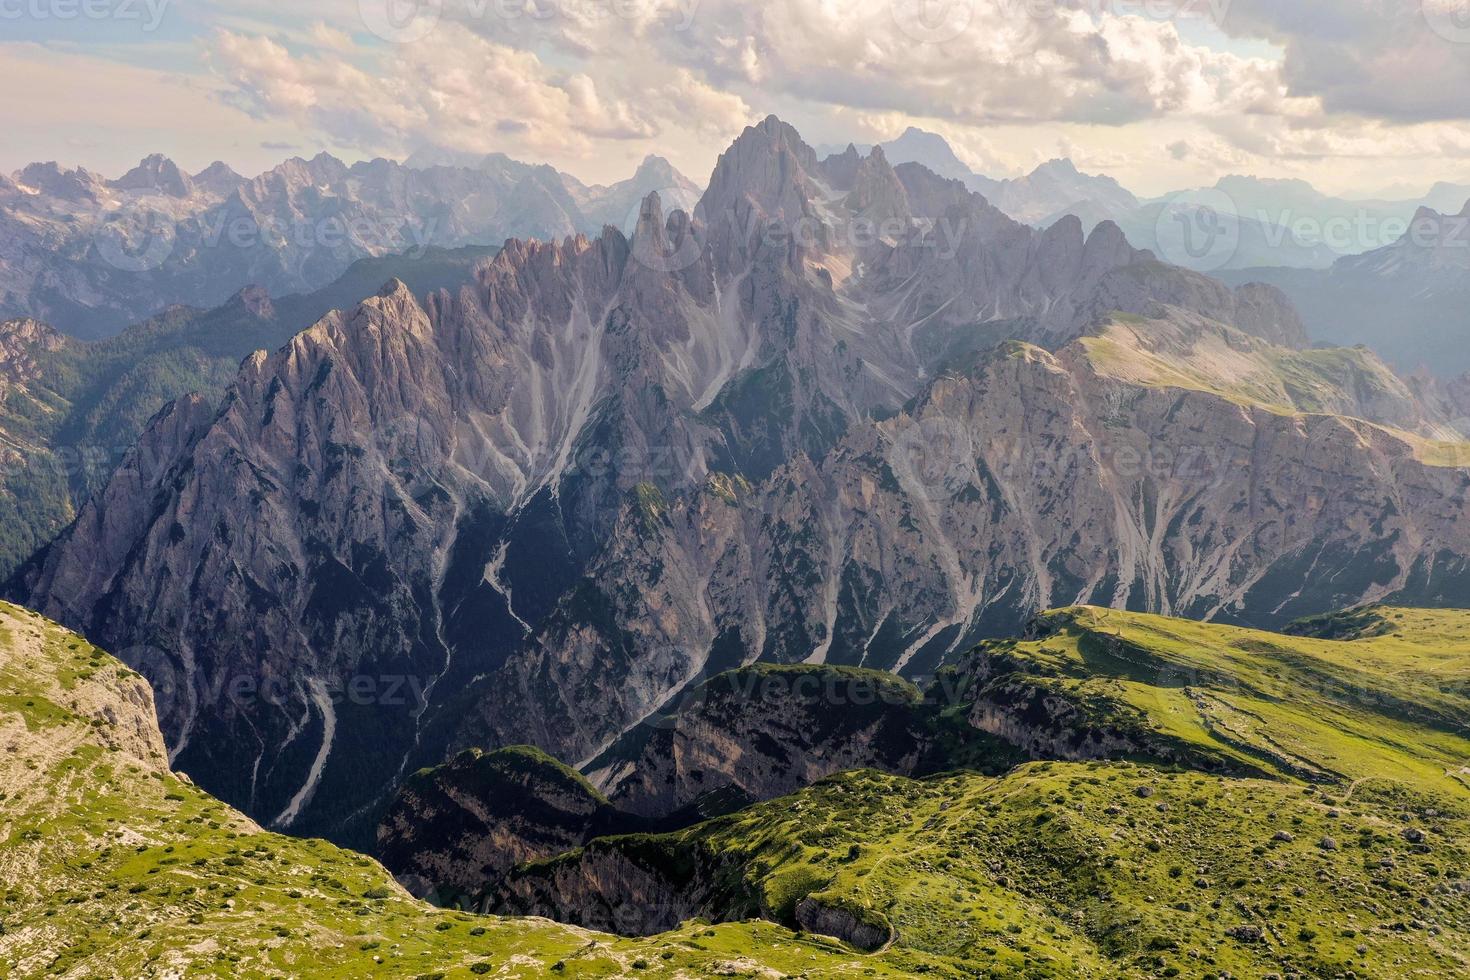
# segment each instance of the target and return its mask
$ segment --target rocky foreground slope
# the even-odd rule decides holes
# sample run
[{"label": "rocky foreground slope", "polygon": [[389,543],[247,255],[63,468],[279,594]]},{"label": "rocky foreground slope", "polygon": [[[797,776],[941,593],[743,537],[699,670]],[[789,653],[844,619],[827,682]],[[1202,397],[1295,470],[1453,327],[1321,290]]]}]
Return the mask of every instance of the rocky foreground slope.
[{"label": "rocky foreground slope", "polygon": [[1025,754],[924,697],[916,686],[884,672],[826,665],[781,666],[764,664],[728,671],[689,689],[663,716],[646,722],[588,767],[595,784],[540,751],[520,746],[487,753],[468,748],[443,765],[422,769],[404,782],[377,828],[375,853],[405,886],[443,902],[456,902],[495,889],[516,866],[577,848],[598,837],[679,829],[796,791],[829,776],[860,768],[916,777],[961,767],[998,774],[1026,758]]},{"label": "rocky foreground slope", "polygon": [[925,676],[984,637],[1015,631],[1041,608],[1083,601],[1267,625],[1393,593],[1438,600],[1464,591],[1466,476],[1444,408],[1407,388],[1368,353],[1297,351],[1300,324],[1272,290],[1228,288],[1135,251],[1114,228],[1061,223],[1042,233],[1015,223],[957,184],[875,153],[819,159],[791,128],[773,119],[749,130],[725,153],[692,217],[648,199],[634,234],[510,244],[464,283],[421,300],[400,281],[246,362],[221,403],[186,397],[169,406],[66,533],[9,585],[11,592],[145,665],[165,696],[162,722],[174,762],[264,822],[366,842],[399,780],[464,748],[531,743],[572,764],[588,763],[691,684],[752,660],[846,664]]}]

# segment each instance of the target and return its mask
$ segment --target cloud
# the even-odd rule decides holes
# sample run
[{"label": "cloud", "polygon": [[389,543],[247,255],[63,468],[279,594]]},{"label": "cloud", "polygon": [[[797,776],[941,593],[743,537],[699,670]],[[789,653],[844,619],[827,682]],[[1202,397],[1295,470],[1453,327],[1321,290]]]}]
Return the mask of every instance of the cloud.
[{"label": "cloud", "polygon": [[1468,135],[1470,43],[1453,44],[1454,21],[1435,23],[1425,12],[1465,0],[1370,0],[908,0],[435,0],[416,43],[392,43],[375,32],[361,5],[390,0],[325,0],[299,12],[266,0],[200,0],[223,30],[201,37],[221,100],[253,118],[258,128],[283,127],[293,142],[389,156],[428,146],[546,161],[602,181],[623,176],[646,152],[662,153],[696,176],[745,124],[769,111],[780,112],[820,142],[889,139],[911,124],[944,134],[976,171],[999,174],[1028,170],[1060,137],[1072,140],[1078,158],[1152,184],[1205,177],[1212,166],[1259,170],[1332,160],[1331,174],[1376,173],[1354,161],[1409,161],[1448,179]]},{"label": "cloud", "polygon": [[1416,122],[1470,119],[1470,25],[1464,0],[1248,0],[1234,0],[1222,26],[1233,35],[1267,38],[1283,46],[1282,76],[1291,96],[1318,99],[1324,113],[1357,115],[1385,121]]},{"label": "cloud", "polygon": [[739,131],[752,112],[739,97],[717,91],[684,69],[647,73],[632,65],[622,72],[566,71],[549,66],[536,54],[464,32],[453,44],[405,44],[380,51],[366,65],[333,47],[296,53],[271,38],[221,31],[213,37],[208,54],[213,68],[229,84],[228,102],[257,118],[285,117],[315,126],[341,144],[375,152],[427,145],[480,152],[511,149],[540,158],[560,154],[590,154],[598,141],[650,141],[672,126],[728,135]]},{"label": "cloud", "polygon": [[877,112],[895,111],[974,124],[1016,121],[1062,120],[1122,124],[1163,113],[1186,111],[1223,100],[1268,65],[1185,41],[1172,21],[1132,16],[1092,16],[1080,9],[1039,8],[1030,0],[959,0],[946,9],[961,11],[963,22],[931,24],[922,0],[763,0],[625,0],[616,4],[536,0],[538,16],[475,16],[471,7],[449,0],[445,18],[495,42],[523,48],[552,46],[566,56],[594,61],[616,58],[632,50],[684,68],[721,90],[752,91]]}]

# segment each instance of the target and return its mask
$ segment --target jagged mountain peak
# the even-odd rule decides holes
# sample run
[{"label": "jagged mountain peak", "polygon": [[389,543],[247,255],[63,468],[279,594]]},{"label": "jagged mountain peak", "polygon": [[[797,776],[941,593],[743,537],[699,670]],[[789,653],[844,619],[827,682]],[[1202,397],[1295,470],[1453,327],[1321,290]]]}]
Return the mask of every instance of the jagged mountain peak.
[{"label": "jagged mountain peak", "polygon": [[186,197],[193,191],[193,181],[175,162],[162,154],[155,153],[146,157],[134,168],[111,184],[114,188],[125,190],[153,190],[176,197]]},{"label": "jagged mountain peak", "polygon": [[269,320],[275,318],[275,311],[269,291],[264,286],[257,284],[250,284],[238,291],[230,300],[227,305],[240,307],[258,320]]},{"label": "jagged mountain peak", "polygon": [[641,247],[661,249],[665,237],[666,221],[663,204],[658,191],[652,191],[645,196],[640,203],[638,217],[630,243],[635,250]]},{"label": "jagged mountain peak", "polygon": [[893,158],[902,162],[910,161],[920,163],[943,177],[971,181],[975,176],[969,167],[961,161],[948,141],[941,135],[911,126],[897,138],[886,144]]},{"label": "jagged mountain peak", "polygon": [[236,186],[246,182],[245,178],[224,162],[216,160],[204,169],[195,174],[191,178],[195,184],[210,189],[232,189]]},{"label": "jagged mountain peak", "polygon": [[640,163],[634,174],[634,180],[663,180],[672,181],[675,177],[679,176],[677,170],[667,158],[654,154],[648,154]]},{"label": "jagged mountain peak", "polygon": [[757,125],[747,127],[720,157],[711,180],[712,187],[724,180],[752,176],[748,172],[753,164],[774,158],[788,160],[806,172],[814,171],[818,162],[815,152],[803,139],[797,130],[774,115],[770,115]]},{"label": "jagged mountain peak", "polygon": [[1439,212],[1426,205],[1421,205],[1416,211],[1411,221],[1411,226],[1417,226],[1424,222],[1437,222],[1443,217]]},{"label": "jagged mountain peak", "polygon": [[[830,654],[836,662],[934,666],[965,639],[1053,598],[1136,596],[1157,606],[1234,599],[1170,564],[1184,549],[1116,547],[1139,538],[1134,494],[1085,469],[1075,490],[1022,479],[987,488],[974,461],[1015,451],[1023,417],[1041,420],[1020,447],[1071,446],[1078,460],[1107,460],[1088,440],[1124,437],[1090,421],[1111,396],[1038,347],[988,359],[987,387],[959,386],[953,400],[923,397],[953,365],[1013,338],[1059,350],[1114,310],[1142,317],[1160,303],[1226,322],[1241,312],[1241,299],[1217,282],[1147,261],[1110,222],[1090,233],[1073,217],[1042,233],[1008,218],[960,185],[880,152],[851,153],[853,189],[844,191],[795,130],[773,117],[749,129],[723,154],[696,225],[660,191],[636,197],[626,231],[511,239],[466,280],[432,286],[420,301],[396,278],[362,304],[329,314],[279,352],[249,361],[220,411],[201,419],[187,405],[145,436],[164,448],[122,470],[26,582],[27,597],[86,622],[119,645],[165,641],[183,657],[208,649],[207,672],[238,661],[272,674],[287,662],[302,681],[287,705],[262,705],[249,717],[173,710],[169,735],[196,767],[269,820],[325,779],[317,798],[357,809],[381,788],[360,779],[369,763],[385,785],[464,732],[500,745],[508,730],[573,759],[591,757],[686,683],[718,647],[785,661]],[[301,756],[265,765],[294,725],[318,741],[327,722],[310,685],[400,660],[420,677],[443,678],[429,711],[338,718],[324,768]],[[954,496],[893,453],[932,436],[904,408],[917,399],[962,446]],[[759,222],[813,220],[821,232],[874,209],[915,220],[898,235],[862,243],[771,235]],[[1194,399],[1177,426],[1160,395],[1138,425],[1178,443],[1206,423],[1231,424],[1230,445],[1251,445],[1256,419],[1220,419],[1219,400]],[[292,829],[332,829],[346,814],[316,802]],[[1253,519],[1219,505],[1220,541],[1241,540]],[[1231,556],[1210,553],[1208,575],[1237,586]],[[755,227],[736,249],[719,229],[730,215]],[[209,590],[157,589],[165,576],[205,580]],[[1058,498],[1087,503],[1074,526],[1059,515]],[[545,171],[529,171],[519,185],[549,197]],[[1027,527],[1044,528],[1046,555],[1035,554]],[[264,596],[275,614],[263,623],[251,610]],[[605,698],[606,710],[589,717],[584,698]],[[1264,575],[1270,562],[1250,558],[1244,572]]]},{"label": "jagged mountain peak", "polygon": [[1137,254],[1130,243],[1121,227],[1111,220],[1104,220],[1095,226],[1086,237],[1084,246],[1085,262],[1092,267],[1105,267],[1109,268],[1126,265],[1133,261]]},{"label": "jagged mountain peak", "polygon": [[1082,175],[1071,158],[1054,158],[1039,165],[1032,171],[1032,175],[1078,176]]},{"label": "jagged mountain peak", "polygon": [[52,196],[69,202],[96,201],[103,192],[106,182],[100,176],[80,167],[66,171],[54,161],[31,163],[15,175],[16,182],[36,193]]}]

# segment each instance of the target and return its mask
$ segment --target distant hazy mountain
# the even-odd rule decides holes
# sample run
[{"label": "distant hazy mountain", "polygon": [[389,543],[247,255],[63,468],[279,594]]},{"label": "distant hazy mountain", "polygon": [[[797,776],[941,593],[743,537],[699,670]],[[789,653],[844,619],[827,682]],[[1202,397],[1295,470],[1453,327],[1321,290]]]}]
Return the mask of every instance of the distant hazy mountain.
[{"label": "distant hazy mountain", "polygon": [[1345,257],[1326,270],[1250,269],[1222,276],[1231,282],[1259,281],[1274,284],[1287,293],[1301,313],[1311,338],[1320,343],[1336,345],[1365,344],[1404,370],[1424,369],[1447,379],[1470,371],[1470,224],[1470,203],[1462,202],[1462,209],[1446,214],[1422,207],[1400,240],[1362,255]]},{"label": "distant hazy mountain", "polygon": [[1119,225],[1133,246],[1150,250],[1170,263],[1205,272],[1281,266],[1324,270],[1342,256],[1366,252],[1390,244],[1399,238],[1419,206],[1455,213],[1470,194],[1470,187],[1439,183],[1420,200],[1356,200],[1323,194],[1306,181],[1230,175],[1213,185],[1142,201],[1109,176],[1082,174],[1070,160],[1052,160],[1023,178],[998,180],[974,173],[960,160],[944,137],[911,127],[895,140],[881,144],[892,163],[916,162],[941,175],[959,180],[1014,219],[1045,228],[1070,215],[1080,219],[1086,232],[1107,220]]},{"label": "distant hazy mountain", "polygon": [[1443,214],[1454,214],[1459,210],[1464,202],[1470,201],[1470,184],[1457,184],[1442,182],[1435,184],[1420,203],[1424,207]]},{"label": "distant hazy mountain", "polygon": [[549,167],[528,165],[498,154],[474,157],[425,151],[405,165],[381,159],[349,166],[329,155],[289,160],[255,179],[245,179],[220,162],[191,177],[164,156],[154,155],[116,181],[81,169],[65,171],[53,163],[31,165],[0,182],[0,317],[33,317],[76,337],[101,337],[175,304],[216,306],[246,284],[258,284],[275,296],[319,288],[338,278],[355,260],[436,246],[498,245],[510,237],[558,238],[577,233],[596,234],[606,222],[621,225],[635,217],[638,200],[654,191],[683,206],[697,198],[698,189],[660,158],[649,158],[630,180],[607,187],[589,187]]},{"label": "distant hazy mountain", "polygon": [[[1015,220],[1034,225],[1048,225],[1065,210],[1073,213],[1095,201],[1109,211],[1122,211],[1137,206],[1139,200],[1110,177],[1084,174],[1068,159],[1056,159],[1041,165],[1028,175],[1011,179],[995,179],[974,172],[960,160],[946,140],[937,134],[911,127],[896,139],[880,144],[891,164],[916,163],[941,176],[959,181]],[[820,152],[839,152],[839,148],[823,148]],[[872,146],[854,147],[865,154]],[[1086,227],[1089,232],[1097,221]]]},{"label": "distant hazy mountain", "polygon": [[1040,166],[1027,176],[1001,182],[996,204],[1013,217],[1031,224],[1049,225],[1053,216],[1074,212],[1080,205],[1092,205],[1107,213],[1121,213],[1138,206],[1138,199],[1109,176],[1082,174],[1070,159],[1055,159]]},{"label": "distant hazy mountain", "polygon": [[943,137],[911,126],[901,136],[882,145],[889,160],[895,165],[909,162],[916,163],[945,178],[962,181],[969,189],[984,195],[991,203],[1000,206],[995,199],[1004,182],[975,173],[956,156],[951,146]]}]

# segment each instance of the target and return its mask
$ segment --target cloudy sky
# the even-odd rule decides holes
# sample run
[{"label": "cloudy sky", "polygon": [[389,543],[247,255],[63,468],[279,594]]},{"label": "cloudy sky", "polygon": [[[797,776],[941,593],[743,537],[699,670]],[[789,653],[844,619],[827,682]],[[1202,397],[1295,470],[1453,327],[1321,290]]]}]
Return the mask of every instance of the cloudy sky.
[{"label": "cloudy sky", "polygon": [[1211,183],[1225,172],[1306,178],[1335,194],[1420,193],[1436,180],[1470,180],[1470,0],[301,0],[0,0],[1,170],[46,158],[118,175],[150,151],[165,152],[193,171],[218,158],[251,175],[289,156],[327,150],[349,159],[403,155],[425,146],[546,161],[595,183],[624,178],[647,153],[658,152],[701,181],[720,150],[749,122],[775,111],[816,144],[889,138],[911,125],[942,133],[974,169],[995,176],[1011,176],[1062,155],[1146,194]]}]

